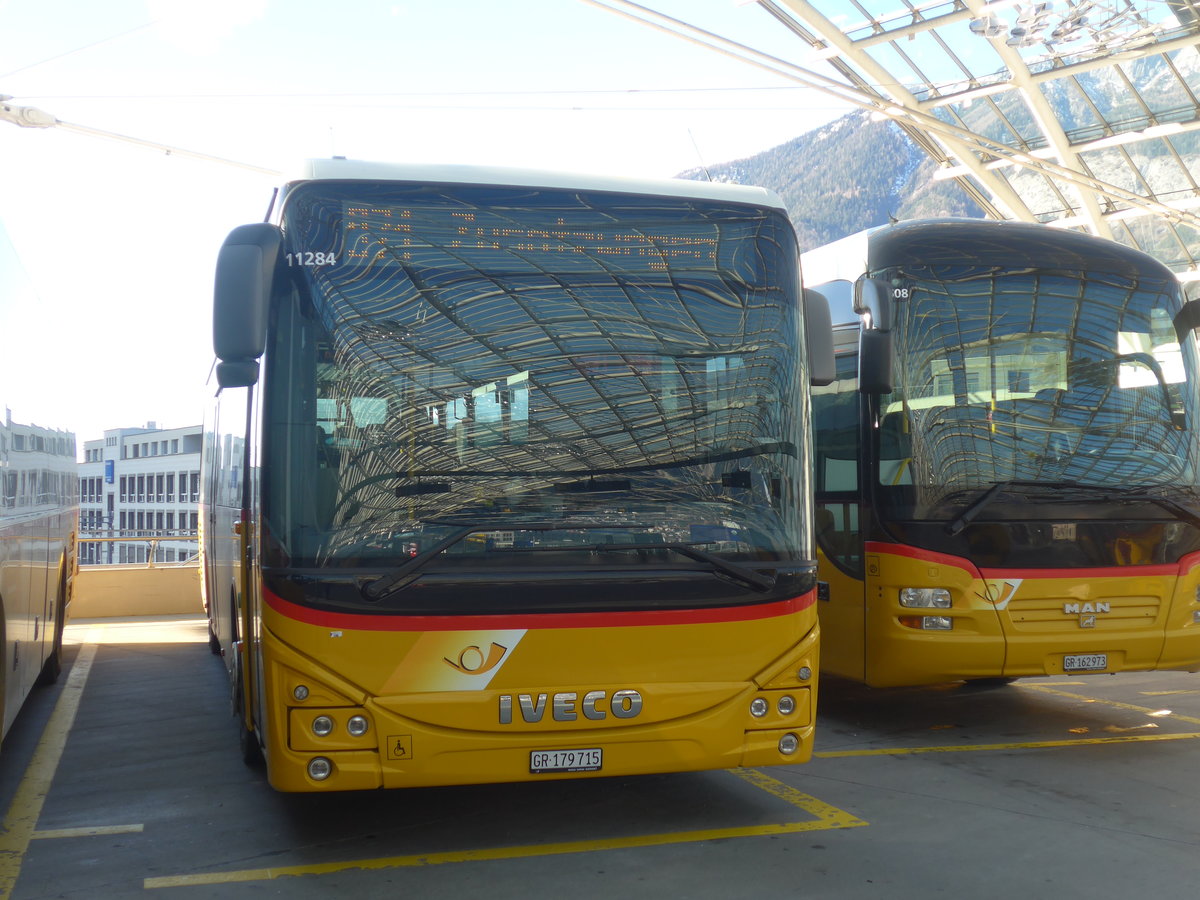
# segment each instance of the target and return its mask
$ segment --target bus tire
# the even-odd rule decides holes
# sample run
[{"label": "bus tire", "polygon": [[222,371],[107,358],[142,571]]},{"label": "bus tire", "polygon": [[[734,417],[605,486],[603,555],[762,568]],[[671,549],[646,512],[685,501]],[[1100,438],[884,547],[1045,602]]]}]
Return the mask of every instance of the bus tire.
[{"label": "bus tire", "polygon": [[263,767],[265,762],[262,750],[255,734],[245,727],[244,723],[239,723],[240,730],[239,747],[243,763],[250,768],[259,769]]},{"label": "bus tire", "polygon": [[237,721],[239,750],[243,762],[248,766],[254,768],[260,768],[264,763],[264,757],[256,734],[247,727],[245,721],[242,676],[239,670],[232,680],[233,688],[233,712]]},{"label": "bus tire", "polygon": [[965,686],[972,689],[983,690],[992,689],[1007,686],[1018,680],[1014,677],[998,677],[975,678],[966,680]]},{"label": "bus tire", "polygon": [[60,571],[59,585],[55,605],[54,637],[52,646],[35,682],[35,686],[48,686],[56,683],[62,671],[63,647],[66,607],[66,596],[67,592],[65,571]]}]

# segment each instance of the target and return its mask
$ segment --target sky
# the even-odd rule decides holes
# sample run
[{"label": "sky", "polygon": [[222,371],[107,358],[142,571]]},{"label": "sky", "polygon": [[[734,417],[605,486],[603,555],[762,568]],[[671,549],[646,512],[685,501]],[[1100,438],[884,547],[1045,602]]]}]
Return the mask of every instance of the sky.
[{"label": "sky", "polygon": [[[211,299],[214,261],[222,240],[236,225],[262,220],[277,177],[231,163],[287,172],[305,158],[335,155],[393,162],[451,162],[656,178],[751,155],[787,141],[849,111],[836,101],[752,66],[580,0],[109,0],[0,0],[0,92],[11,105],[37,108],[63,123],[126,136],[128,141],[98,138],[66,127],[22,128],[0,120],[0,245],[5,230],[21,266],[0,250],[0,399],[16,421],[72,430],[81,446],[110,428],[199,425],[211,394]],[[644,5],[789,61],[806,63],[804,44],[761,8],[742,0],[645,0]],[[163,151],[163,145],[226,160],[230,164]]]}]

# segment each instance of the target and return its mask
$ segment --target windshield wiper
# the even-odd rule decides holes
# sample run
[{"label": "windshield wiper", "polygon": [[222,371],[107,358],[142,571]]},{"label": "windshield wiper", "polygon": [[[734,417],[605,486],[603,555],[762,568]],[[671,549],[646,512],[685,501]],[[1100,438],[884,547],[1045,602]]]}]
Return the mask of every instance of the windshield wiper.
[{"label": "windshield wiper", "polygon": [[585,550],[591,552],[664,550],[669,550],[697,561],[707,563],[722,574],[730,577],[758,591],[770,590],[775,584],[775,578],[740,565],[686,543],[650,542],[637,543],[611,543],[584,545],[568,545],[553,547],[531,548],[542,552]]},{"label": "windshield wiper", "polygon": [[362,594],[368,601],[378,601],[402,589],[415,580],[421,569],[443,552],[472,534],[510,530],[530,530],[534,531],[627,528],[649,528],[641,524],[625,525],[604,524],[541,523],[535,522],[515,524],[510,522],[493,522],[469,524],[445,519],[423,519],[420,524],[451,526],[457,529],[441,541],[416,555],[394,570],[362,587]]},{"label": "windshield wiper", "polygon": [[[443,552],[472,534],[502,530],[607,530],[617,528],[649,528],[644,525],[538,523],[527,523],[505,527],[501,524],[489,523],[481,525],[463,525],[440,542],[423,551],[392,571],[362,587],[362,594],[369,601],[379,601],[405,588],[417,578],[421,569]],[[632,543],[604,543],[526,548],[515,552],[589,551],[596,552],[639,550],[670,550],[697,561],[706,563],[718,572],[760,592],[770,590],[775,584],[775,578],[740,565],[686,543],[647,542]],[[427,520],[426,524],[455,524],[445,521]]]},{"label": "windshield wiper", "polygon": [[1196,528],[1200,530],[1200,514],[1176,500],[1147,489],[1134,487],[1109,487],[1104,489],[1106,493],[1116,495],[1112,497],[1106,495],[1103,499],[1109,500],[1114,499],[1126,502],[1144,501],[1152,503],[1169,512],[1182,521],[1186,522]]},{"label": "windshield wiper", "polygon": [[[772,589],[776,583],[774,578],[724,559],[709,552],[701,550],[691,545],[679,543],[645,545],[649,547],[664,547],[695,560],[708,563],[721,573],[741,582],[756,590],[762,592]],[[602,545],[602,548],[615,549],[621,545]]]},{"label": "windshield wiper", "polygon": [[954,536],[960,533],[999,495],[1013,489],[1041,489],[1050,490],[1087,489],[1088,486],[1069,481],[1047,482],[1024,480],[1006,480],[994,484],[975,500],[958,516],[943,527],[948,535]]},{"label": "windshield wiper", "polygon": [[944,526],[944,531],[949,535],[954,536],[960,533],[998,496],[1005,491],[1014,487],[1035,485],[1039,483],[1011,480],[995,483],[981,495],[977,498],[959,515]]},{"label": "windshield wiper", "polygon": [[402,565],[361,588],[362,594],[368,601],[377,601],[401,589],[414,579],[418,571],[443,551],[456,544],[471,534],[481,531],[496,530],[492,527],[464,526],[452,532],[449,536],[426,550],[415,555]]},{"label": "windshield wiper", "polygon": [[1140,501],[1152,503],[1169,512],[1179,519],[1200,529],[1200,514],[1177,501],[1144,488],[1103,485],[1090,485],[1072,481],[1046,482],[1011,480],[996,483],[974,501],[958,516],[947,524],[944,529],[948,535],[957,535],[972,521],[1000,494],[1013,488],[1040,489],[1062,492],[1073,492],[1085,494],[1088,501],[1101,502],[1133,502]]}]

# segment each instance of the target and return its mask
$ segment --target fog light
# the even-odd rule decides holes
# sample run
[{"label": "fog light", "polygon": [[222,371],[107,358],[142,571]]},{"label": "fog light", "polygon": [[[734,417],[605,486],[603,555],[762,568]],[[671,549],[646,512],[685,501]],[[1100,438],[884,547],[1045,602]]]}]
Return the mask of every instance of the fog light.
[{"label": "fog light", "polygon": [[753,700],[750,705],[750,712],[753,717],[760,718],[767,714],[769,707],[765,699],[758,697]]},{"label": "fog light", "polygon": [[368,721],[364,716],[356,715],[350,718],[347,723],[347,730],[351,736],[358,737],[364,735],[368,730]]},{"label": "fog light", "polygon": [[296,686],[293,691],[293,697],[298,701],[303,702],[309,697],[309,690],[307,686],[301,684]]},{"label": "fog light", "polygon": [[321,781],[325,780],[332,774],[333,768],[331,761],[323,757],[317,757],[310,760],[307,766],[307,770],[309,777],[316,781]]},{"label": "fog light", "polygon": [[785,755],[793,755],[798,749],[800,744],[799,739],[794,733],[788,733],[781,737],[779,741],[778,748],[780,752]]},{"label": "fog light", "polygon": [[803,666],[798,670],[797,675],[798,679],[802,681],[808,681],[812,676],[812,671],[810,667],[806,666]]},{"label": "fog light", "polygon": [[785,695],[778,700],[777,707],[779,713],[784,716],[788,716],[794,712],[796,706],[794,698],[789,695]]},{"label": "fog light", "polygon": [[950,617],[942,616],[923,616],[922,621],[921,628],[927,630],[952,630],[953,625],[953,621]]},{"label": "fog light", "polygon": [[900,606],[908,608],[929,608],[946,609],[951,608],[952,604],[950,592],[942,588],[902,588],[899,597]]},{"label": "fog light", "polygon": [[1198,610],[1193,612],[1193,623],[1200,623],[1200,610]]},{"label": "fog light", "polygon": [[312,723],[312,730],[315,735],[319,737],[324,737],[330,734],[333,729],[333,722],[330,717],[322,715],[315,718]]}]

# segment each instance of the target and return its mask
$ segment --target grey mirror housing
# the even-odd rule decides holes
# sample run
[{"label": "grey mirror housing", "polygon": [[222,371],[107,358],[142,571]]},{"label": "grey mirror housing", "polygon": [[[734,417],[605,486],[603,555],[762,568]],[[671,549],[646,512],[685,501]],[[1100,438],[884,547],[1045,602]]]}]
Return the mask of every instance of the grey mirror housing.
[{"label": "grey mirror housing", "polygon": [[818,291],[805,288],[803,292],[805,315],[806,339],[810,378],[810,384],[817,386],[824,386],[832,383],[836,378],[836,367],[830,305],[826,297]]},{"label": "grey mirror housing", "polygon": [[214,288],[213,348],[218,361],[217,378],[220,387],[244,386],[256,383],[258,376],[258,360],[265,350],[267,318],[273,280],[282,245],[282,233],[278,227],[263,222],[235,228],[225,240],[218,255]]}]

